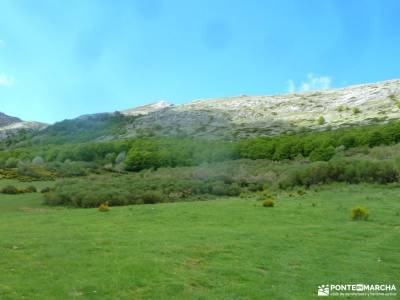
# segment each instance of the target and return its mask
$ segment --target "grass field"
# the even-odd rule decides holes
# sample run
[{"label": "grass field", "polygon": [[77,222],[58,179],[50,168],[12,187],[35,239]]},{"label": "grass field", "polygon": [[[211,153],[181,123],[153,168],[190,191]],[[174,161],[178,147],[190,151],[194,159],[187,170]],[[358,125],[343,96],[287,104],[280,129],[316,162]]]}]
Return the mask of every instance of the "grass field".
[{"label": "grass field", "polygon": [[[286,193],[280,195],[274,208],[265,208],[255,199],[232,198],[213,201],[115,207],[105,214],[93,209],[50,208],[42,205],[41,194],[0,195],[0,299],[264,299],[316,299],[317,285],[340,283],[383,283],[400,285],[400,188],[395,186],[348,185],[333,185],[291,197]],[[358,204],[369,208],[370,217],[368,221],[351,221],[350,209]],[[45,187],[49,183],[39,183]],[[1,181],[0,186],[8,182]]]}]

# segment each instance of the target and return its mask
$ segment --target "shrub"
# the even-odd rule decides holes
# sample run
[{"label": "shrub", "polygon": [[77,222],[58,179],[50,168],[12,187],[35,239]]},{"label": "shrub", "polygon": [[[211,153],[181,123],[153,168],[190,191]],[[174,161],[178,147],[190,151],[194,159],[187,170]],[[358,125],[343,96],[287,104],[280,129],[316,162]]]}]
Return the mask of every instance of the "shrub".
[{"label": "shrub", "polygon": [[32,164],[38,165],[42,165],[44,163],[44,159],[40,156],[36,156],[32,161]]},{"label": "shrub", "polygon": [[108,212],[110,209],[108,203],[109,202],[107,202],[100,204],[100,205],[98,209],[100,212]]},{"label": "shrub", "polygon": [[248,190],[252,192],[262,191],[263,189],[263,184],[260,182],[252,182],[254,183],[250,183],[248,187]]},{"label": "shrub", "polygon": [[322,116],[320,116],[317,121],[318,125],[322,125],[326,123],[324,122],[326,122],[324,117]]},{"label": "shrub", "polygon": [[297,186],[304,186],[308,187],[311,185],[328,183],[333,182],[345,182],[355,184],[363,182],[366,183],[375,183],[384,184],[398,181],[399,174],[395,167],[390,162],[378,162],[366,160],[332,160],[328,162],[318,162],[291,170],[290,170],[288,175],[279,182],[279,186],[284,189],[284,188]]},{"label": "shrub", "polygon": [[7,185],[6,187],[2,188],[1,192],[5,194],[18,194],[19,192],[19,191],[15,186],[11,185]]},{"label": "shrub", "polygon": [[369,216],[369,214],[366,209],[367,208],[361,207],[353,207],[351,213],[352,220],[367,220]]},{"label": "shrub", "polygon": [[5,164],[6,167],[9,168],[16,168],[19,162],[19,160],[13,157],[9,157],[11,158],[8,158]]},{"label": "shrub", "polygon": [[267,198],[269,199],[264,200],[262,205],[264,206],[262,207],[274,207],[275,204],[273,199],[271,198]]},{"label": "shrub", "polygon": [[228,196],[239,196],[241,192],[241,190],[238,184],[234,184],[230,185],[227,189],[226,194]]},{"label": "shrub", "polygon": [[335,109],[339,112],[343,112],[345,109],[346,108],[342,105],[339,106]]},{"label": "shrub", "polygon": [[359,108],[355,107],[352,109],[353,114],[357,114],[361,113],[361,110]]},{"label": "shrub", "polygon": [[298,189],[297,192],[298,195],[302,196],[306,194],[306,191],[305,190],[301,188],[302,189]]},{"label": "shrub", "polygon": [[331,159],[334,156],[336,152],[334,147],[332,146],[326,147],[322,146],[318,148],[317,148],[311,152],[310,156],[310,160],[315,161],[327,161]]},{"label": "shrub", "polygon": [[115,153],[107,153],[105,157],[105,162],[109,163],[110,164],[114,163],[116,158],[117,157]]},{"label": "shrub", "polygon": [[150,204],[161,203],[162,201],[162,197],[161,193],[157,192],[147,192],[143,194],[141,198],[142,198],[144,204]]},{"label": "shrub", "polygon": [[32,164],[32,165],[20,163],[17,169],[17,173],[22,176],[30,178],[36,180],[53,180],[55,175],[55,174],[47,170],[44,166]]},{"label": "shrub", "polygon": [[34,186],[31,185],[29,186],[24,189],[24,192],[29,193],[35,193],[37,192],[37,188]]},{"label": "shrub", "polygon": [[217,182],[212,187],[212,191],[210,192],[214,195],[221,196],[223,196],[227,194],[227,185],[221,182]]},{"label": "shrub", "polygon": [[47,193],[51,191],[52,190],[48,187],[43,187],[45,188],[42,188],[40,192],[43,193]]}]

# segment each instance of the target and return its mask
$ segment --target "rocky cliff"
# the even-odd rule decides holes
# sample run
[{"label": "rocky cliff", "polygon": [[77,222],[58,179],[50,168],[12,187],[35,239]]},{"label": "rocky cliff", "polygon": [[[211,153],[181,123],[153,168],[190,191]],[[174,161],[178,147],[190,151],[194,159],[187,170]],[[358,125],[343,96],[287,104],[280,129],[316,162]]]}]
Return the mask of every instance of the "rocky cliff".
[{"label": "rocky cliff", "polygon": [[126,137],[136,136],[145,134],[156,135],[181,135],[211,137],[235,138],[264,135],[272,135],[287,132],[295,132],[307,130],[319,130],[356,125],[364,125],[384,122],[400,118],[400,80],[392,80],[382,82],[352,86],[340,89],[288,94],[276,96],[242,96],[203,100],[198,100],[185,104],[173,106],[164,102],[159,105],[153,105],[151,110],[145,111],[139,108],[135,111],[142,111],[141,116],[128,126]]}]

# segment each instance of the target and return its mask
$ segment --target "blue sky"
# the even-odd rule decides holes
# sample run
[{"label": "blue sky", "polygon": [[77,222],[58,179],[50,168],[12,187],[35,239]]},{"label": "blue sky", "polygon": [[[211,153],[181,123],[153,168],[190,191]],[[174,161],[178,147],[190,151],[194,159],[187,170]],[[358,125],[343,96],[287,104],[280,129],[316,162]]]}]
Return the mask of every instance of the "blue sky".
[{"label": "blue sky", "polygon": [[120,110],[160,100],[166,100],[178,104],[201,98],[210,98],[223,96],[280,94],[294,91],[343,86],[352,84],[400,78],[400,1],[394,0],[276,0],[112,0],[0,0],[0,111],[29,120],[52,122],[88,113]]}]

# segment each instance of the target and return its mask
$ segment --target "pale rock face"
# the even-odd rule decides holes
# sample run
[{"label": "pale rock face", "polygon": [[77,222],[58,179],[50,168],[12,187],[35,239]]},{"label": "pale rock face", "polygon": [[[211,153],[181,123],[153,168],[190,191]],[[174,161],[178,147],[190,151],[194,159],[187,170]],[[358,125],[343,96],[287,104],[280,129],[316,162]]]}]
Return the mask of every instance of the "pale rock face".
[{"label": "pale rock face", "polygon": [[[309,129],[322,130],[328,126],[334,128],[349,126],[359,124],[369,124],[386,122],[390,120],[400,118],[400,79],[348,87],[339,89],[290,94],[277,96],[243,96],[194,101],[186,104],[175,106],[162,102],[125,111],[125,114],[142,115],[129,126],[127,137],[136,136],[149,133],[157,135],[186,135],[193,136],[235,138],[254,136],[271,135],[287,132],[294,132]],[[322,115],[326,122],[320,125],[317,120]]]},{"label": "pale rock face", "polygon": [[130,116],[134,116],[145,115],[150,113],[156,111],[166,108],[173,107],[173,105],[163,100],[158,102],[147,105],[141,106],[134,108],[121,111],[119,112],[125,115]]},{"label": "pale rock face", "polygon": [[43,123],[37,122],[30,122],[22,121],[21,119],[14,117],[9,116],[3,113],[0,113],[0,140],[6,138],[22,129],[30,131],[33,130],[39,130],[45,128],[47,125]]},{"label": "pale rock face", "polygon": [[23,121],[18,118],[9,116],[5,114],[0,112],[0,128],[6,126],[16,123]]}]

